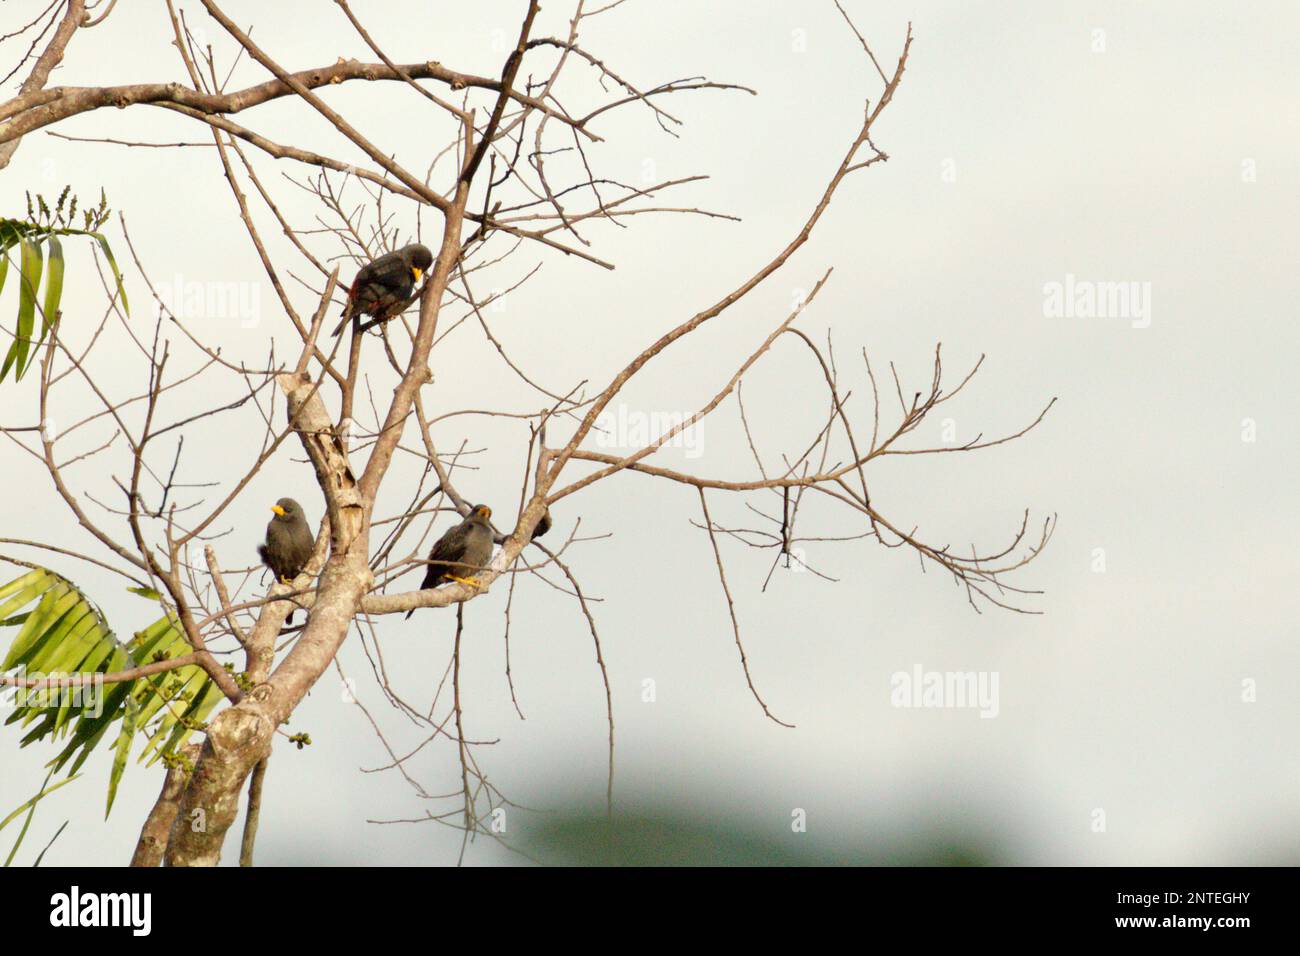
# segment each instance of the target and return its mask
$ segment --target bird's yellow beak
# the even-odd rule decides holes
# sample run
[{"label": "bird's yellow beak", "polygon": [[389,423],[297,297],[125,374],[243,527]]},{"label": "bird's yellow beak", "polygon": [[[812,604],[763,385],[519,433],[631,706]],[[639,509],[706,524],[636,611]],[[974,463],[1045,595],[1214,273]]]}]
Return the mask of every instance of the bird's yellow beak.
[{"label": "bird's yellow beak", "polygon": [[286,513],[285,509],[278,505],[273,505],[270,510],[279,516],[284,516]]},{"label": "bird's yellow beak", "polygon": [[419,282],[422,276],[422,270],[417,267],[412,267],[412,272],[415,282]]}]

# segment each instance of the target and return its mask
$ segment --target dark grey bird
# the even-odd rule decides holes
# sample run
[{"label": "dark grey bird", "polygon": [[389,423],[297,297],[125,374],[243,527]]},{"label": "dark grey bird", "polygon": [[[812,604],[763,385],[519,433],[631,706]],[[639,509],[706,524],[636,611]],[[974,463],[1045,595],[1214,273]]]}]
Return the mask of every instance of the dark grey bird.
[{"label": "dark grey bird", "polygon": [[258,553],[265,565],[273,571],[279,581],[286,584],[302,572],[314,551],[314,538],[301,506],[295,499],[281,498],[271,508],[275,515],[267,525],[266,542],[258,547]]},{"label": "dark grey bird", "polygon": [[[492,512],[488,506],[480,504],[474,507],[467,518],[444,533],[431,550],[426,574],[420,589],[429,589],[452,580],[478,589],[477,573],[485,567],[492,555],[494,544],[490,519]],[[414,608],[405,617],[410,618]]]},{"label": "dark grey bird", "polygon": [[534,540],[546,534],[552,528],[552,518],[548,507],[544,512],[541,518],[535,527],[531,536],[530,540]]},{"label": "dark grey bird", "polygon": [[347,303],[340,323],[332,334],[337,337],[352,319],[360,315],[370,315],[378,321],[386,321],[398,313],[412,296],[416,284],[433,263],[433,254],[426,246],[416,243],[378,257],[359,270],[348,293]]},{"label": "dark grey bird", "polygon": [[[258,554],[262,561],[274,574],[279,582],[287,584],[303,571],[314,550],[314,537],[299,503],[290,498],[282,498],[270,509],[275,513],[267,527],[265,543],[258,547]],[[292,623],[292,611],[288,619]]]}]

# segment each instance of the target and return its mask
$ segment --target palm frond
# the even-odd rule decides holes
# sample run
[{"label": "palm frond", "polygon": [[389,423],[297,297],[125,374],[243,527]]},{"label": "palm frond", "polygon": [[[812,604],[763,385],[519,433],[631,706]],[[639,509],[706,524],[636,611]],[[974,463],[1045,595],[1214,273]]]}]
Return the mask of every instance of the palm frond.
[{"label": "palm frond", "polygon": [[[58,687],[28,691],[18,688],[16,708],[5,723],[27,729],[21,741],[23,747],[45,740],[64,744],[48,765],[55,774],[69,766],[69,776],[77,773],[114,724],[121,723],[113,744],[114,758],[110,772],[106,816],[111,809],[136,736],[146,738],[137,760],[151,765],[173,753],[205,719],[222,695],[205,671],[194,664],[130,681],[108,684],[91,680],[78,687]],[[18,670],[30,679],[107,674],[193,653],[175,617],[169,613],[133,635],[129,642],[118,641],[101,611],[71,582],[49,569],[36,568],[0,587],[0,625],[18,629],[0,666],[0,674]]]}]

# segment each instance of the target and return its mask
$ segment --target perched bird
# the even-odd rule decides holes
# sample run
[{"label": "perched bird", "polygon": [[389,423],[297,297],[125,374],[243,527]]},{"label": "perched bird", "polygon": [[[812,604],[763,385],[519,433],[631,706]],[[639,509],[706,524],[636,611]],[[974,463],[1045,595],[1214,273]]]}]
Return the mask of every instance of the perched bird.
[{"label": "perched bird", "polygon": [[531,536],[530,540],[534,540],[546,534],[552,528],[552,518],[548,507],[544,512],[541,518],[535,527]]},{"label": "perched bird", "polygon": [[377,258],[359,270],[348,292],[348,297],[341,321],[332,334],[337,337],[354,317],[364,314],[381,321],[392,318],[412,296],[416,284],[433,263],[433,255],[427,247],[417,242]]},{"label": "perched bird", "polygon": [[[480,504],[474,507],[468,517],[445,533],[436,543],[430,553],[428,567],[420,590],[433,588],[447,581],[454,581],[476,588],[480,586],[475,576],[487,564],[494,548],[493,533],[489,520],[492,512],[488,506]],[[414,608],[405,615],[410,618]]]},{"label": "perched bird", "polygon": [[314,551],[314,538],[300,504],[291,498],[283,498],[270,508],[275,515],[268,524],[265,544],[258,547],[258,553],[264,563],[282,583],[290,583],[303,569]]},{"label": "perched bird", "polygon": [[[270,509],[276,514],[267,525],[265,544],[258,546],[258,553],[262,561],[275,575],[280,582],[287,584],[303,571],[314,550],[314,537],[300,505],[292,498],[282,498]],[[292,623],[292,611],[288,622]]]}]

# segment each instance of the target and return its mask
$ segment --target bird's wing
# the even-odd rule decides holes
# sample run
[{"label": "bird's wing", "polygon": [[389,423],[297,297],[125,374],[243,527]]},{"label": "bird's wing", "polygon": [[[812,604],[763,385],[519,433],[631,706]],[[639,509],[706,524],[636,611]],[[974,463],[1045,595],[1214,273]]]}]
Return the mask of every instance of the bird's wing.
[{"label": "bird's wing", "polygon": [[429,563],[421,590],[431,587],[445,574],[452,570],[451,565],[460,561],[464,554],[470,527],[469,521],[465,521],[446,532],[435,544],[429,555]]},{"label": "bird's wing", "polygon": [[359,270],[353,284],[354,294],[359,293],[367,287],[375,285],[388,286],[394,282],[411,279],[409,267],[397,253],[388,253],[368,263]]},{"label": "bird's wing", "polygon": [[291,560],[296,567],[301,568],[307,564],[315,549],[315,539],[310,527],[305,519],[300,516],[290,529],[290,542]]},{"label": "bird's wing", "polygon": [[430,560],[439,560],[454,561],[463,556],[465,545],[471,526],[468,521],[463,521],[444,534],[435,545],[431,552]]},{"label": "bird's wing", "polygon": [[367,267],[368,273],[366,277],[368,282],[376,283],[386,286],[402,283],[409,283],[412,279],[409,266],[397,253],[391,253],[377,259]]}]

